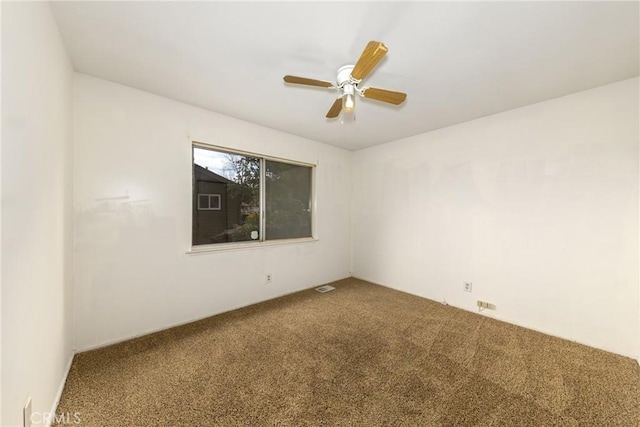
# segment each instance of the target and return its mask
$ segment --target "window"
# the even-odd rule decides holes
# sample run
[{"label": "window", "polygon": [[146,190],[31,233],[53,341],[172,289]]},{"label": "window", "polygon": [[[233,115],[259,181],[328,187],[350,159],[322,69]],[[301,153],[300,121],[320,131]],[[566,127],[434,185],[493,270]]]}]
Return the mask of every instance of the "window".
[{"label": "window", "polygon": [[218,194],[198,194],[198,210],[221,210],[221,196]]},{"label": "window", "polygon": [[312,171],[310,167],[289,164],[270,160],[265,160],[265,232],[267,240],[311,237],[311,185]]},{"label": "window", "polygon": [[276,240],[308,238],[312,237],[313,166],[284,160],[224,150],[194,143],[193,148],[193,201],[192,246],[239,242],[260,242]]}]

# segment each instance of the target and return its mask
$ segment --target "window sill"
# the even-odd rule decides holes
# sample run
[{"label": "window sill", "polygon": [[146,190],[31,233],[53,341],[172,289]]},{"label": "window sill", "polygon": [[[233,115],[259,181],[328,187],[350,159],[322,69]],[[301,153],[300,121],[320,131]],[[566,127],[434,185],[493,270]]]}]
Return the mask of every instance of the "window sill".
[{"label": "window sill", "polygon": [[260,248],[270,246],[275,246],[301,243],[318,242],[317,238],[310,237],[310,238],[287,239],[259,242],[224,243],[210,245],[204,245],[194,246],[189,250],[185,251],[187,255],[196,255],[214,252],[229,251]]}]

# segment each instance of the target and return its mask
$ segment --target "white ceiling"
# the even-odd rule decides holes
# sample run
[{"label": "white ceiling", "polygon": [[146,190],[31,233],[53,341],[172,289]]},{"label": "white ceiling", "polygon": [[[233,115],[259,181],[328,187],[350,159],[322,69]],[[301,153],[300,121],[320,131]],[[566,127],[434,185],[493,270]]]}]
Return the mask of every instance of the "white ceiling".
[{"label": "white ceiling", "polygon": [[[352,150],[383,143],[639,75],[639,2],[318,2],[55,2],[52,6],[75,70],[255,123]],[[356,61],[368,40],[383,41],[390,52],[366,80],[367,85],[409,93],[406,103],[398,107],[358,97],[356,122],[340,122],[324,118],[336,95],[326,89],[283,84],[282,77],[287,74],[333,81],[337,68]]]}]

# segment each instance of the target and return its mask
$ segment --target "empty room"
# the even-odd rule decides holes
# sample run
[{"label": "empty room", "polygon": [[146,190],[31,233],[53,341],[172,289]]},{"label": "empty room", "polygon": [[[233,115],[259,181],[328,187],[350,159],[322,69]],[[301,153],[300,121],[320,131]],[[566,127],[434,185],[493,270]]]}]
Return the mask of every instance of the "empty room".
[{"label": "empty room", "polygon": [[1,1],[1,35],[0,426],[640,426],[640,2],[453,2]]}]

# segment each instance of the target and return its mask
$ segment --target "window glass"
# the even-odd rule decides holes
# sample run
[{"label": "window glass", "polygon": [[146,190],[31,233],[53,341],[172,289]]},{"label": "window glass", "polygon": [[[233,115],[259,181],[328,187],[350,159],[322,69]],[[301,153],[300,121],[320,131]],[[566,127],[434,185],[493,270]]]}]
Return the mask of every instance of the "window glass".
[{"label": "window glass", "polygon": [[[312,189],[313,167],[272,160],[260,157],[193,146],[193,196],[192,245],[206,245],[220,243],[305,238],[312,237]],[[261,199],[265,204],[264,212],[260,207]]]},{"label": "window glass", "polygon": [[[194,196],[200,194],[198,201],[201,207],[205,206],[210,210],[193,209],[192,244],[197,245],[254,240],[258,239],[259,223],[259,200],[260,158],[239,155],[193,147],[193,190]],[[203,201],[203,194],[210,195],[216,195],[219,197],[208,197],[208,201]]]},{"label": "window glass", "polygon": [[209,203],[210,209],[214,209],[217,210],[221,209],[220,202],[220,195],[214,194],[216,195],[210,195],[209,198]]},{"label": "window glass", "polygon": [[302,166],[267,160],[265,174],[265,186],[266,224],[265,235],[267,240],[311,237],[311,167]]},{"label": "window glass", "polygon": [[209,199],[208,195],[199,195],[198,204],[198,209],[208,209],[209,207]]}]

